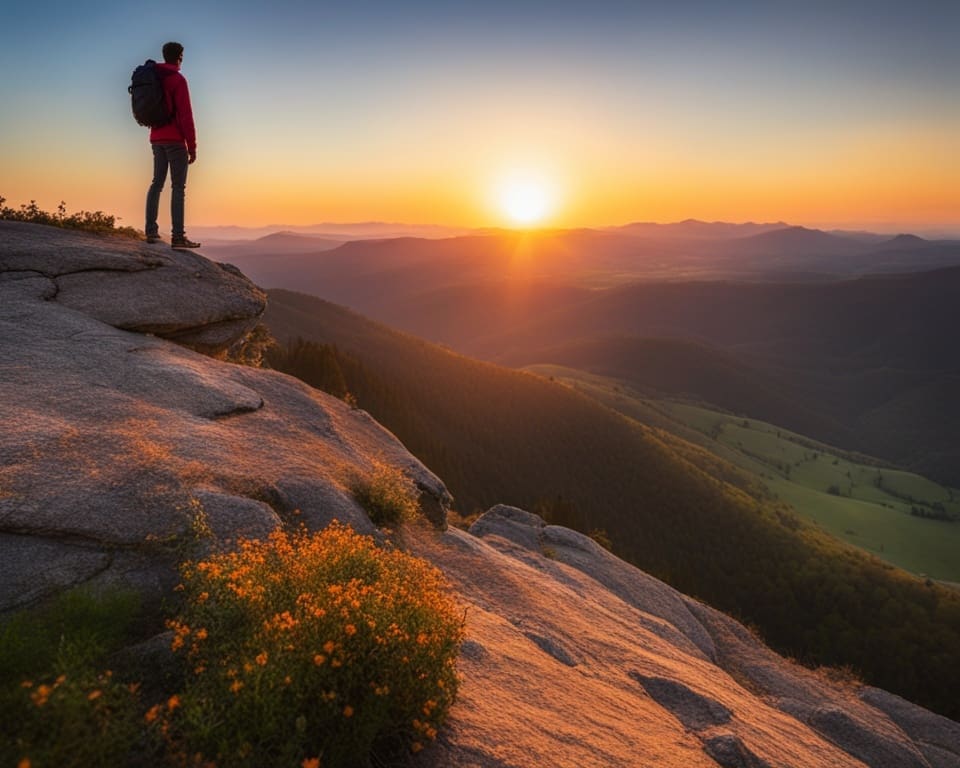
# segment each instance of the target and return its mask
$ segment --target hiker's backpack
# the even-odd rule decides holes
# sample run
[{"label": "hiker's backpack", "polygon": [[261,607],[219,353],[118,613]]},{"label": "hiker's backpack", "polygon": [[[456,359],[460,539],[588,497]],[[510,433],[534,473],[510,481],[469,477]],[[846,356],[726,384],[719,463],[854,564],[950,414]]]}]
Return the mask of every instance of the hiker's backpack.
[{"label": "hiker's backpack", "polygon": [[144,64],[135,68],[128,91],[131,96],[131,105],[134,118],[140,125],[150,127],[159,127],[170,123],[173,118],[167,107],[166,98],[163,87],[163,80],[167,73],[163,73],[158,69],[154,60],[148,59]]}]

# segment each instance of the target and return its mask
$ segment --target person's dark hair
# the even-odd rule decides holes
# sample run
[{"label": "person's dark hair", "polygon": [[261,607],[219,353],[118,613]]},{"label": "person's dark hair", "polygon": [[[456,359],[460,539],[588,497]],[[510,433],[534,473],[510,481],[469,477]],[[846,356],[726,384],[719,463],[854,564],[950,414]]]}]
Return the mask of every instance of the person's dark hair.
[{"label": "person's dark hair", "polygon": [[178,63],[182,55],[184,49],[182,45],[176,42],[168,42],[162,47],[162,52],[165,63],[172,64]]}]

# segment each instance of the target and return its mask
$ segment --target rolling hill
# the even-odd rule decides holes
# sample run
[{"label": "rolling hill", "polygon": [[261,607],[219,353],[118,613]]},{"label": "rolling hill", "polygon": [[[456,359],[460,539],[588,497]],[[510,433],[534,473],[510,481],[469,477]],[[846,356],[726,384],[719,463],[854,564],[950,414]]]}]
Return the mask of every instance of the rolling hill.
[{"label": "rolling hill", "polygon": [[237,242],[214,240],[204,249],[215,257],[224,252],[229,252],[233,257],[258,258],[269,258],[292,254],[317,253],[332,249],[342,245],[344,241],[329,238],[286,231],[281,231],[252,240]]},{"label": "rolling hill", "polygon": [[787,224],[783,222],[767,223],[752,223],[706,222],[694,219],[688,219],[683,221],[671,223],[636,222],[621,226],[609,228],[610,230],[637,237],[662,237],[717,239],[747,237],[768,231],[785,228]]},{"label": "rolling hill", "polygon": [[[385,327],[322,300],[284,291],[271,292],[266,322],[278,339],[300,338],[331,346],[347,386],[364,408],[401,438],[409,449],[444,478],[464,513],[498,501],[539,510],[556,522],[585,530],[606,529],[617,553],[676,586],[758,626],[769,643],[808,662],[854,665],[864,677],[948,714],[955,713],[955,689],[960,680],[960,661],[942,650],[960,643],[960,595],[931,583],[926,583],[843,545],[804,522],[786,506],[775,501],[738,468],[677,437],[637,423],[543,378],[472,360]],[[300,360],[287,360],[289,373],[310,369],[310,345],[302,345]]]},{"label": "rolling hill", "polygon": [[917,574],[960,584],[960,492],[862,455],[846,452],[771,424],[709,409],[687,402],[651,399],[620,380],[605,378],[554,365],[533,366],[531,370],[571,386],[619,412],[657,426],[697,444],[755,476],[773,495],[790,503],[794,509],[836,537],[861,548],[886,561]]},{"label": "rolling hill", "polygon": [[718,223],[684,222],[674,225],[638,225],[602,230],[488,231],[438,239],[407,237],[355,240],[333,249],[320,248],[301,252],[279,270],[273,260],[287,245],[271,253],[261,247],[262,241],[217,246],[212,255],[234,263],[264,287],[304,290],[396,324],[397,320],[369,289],[370,281],[380,282],[380,296],[408,300],[435,290],[459,286],[521,280],[560,283],[581,287],[602,288],[644,280],[734,279],[752,281],[828,281],[853,275],[911,271],[960,265],[960,243],[953,241],[927,241],[900,238],[891,243],[868,233],[831,233],[784,225],[738,225]]},{"label": "rolling hill", "polygon": [[[456,348],[513,365],[556,362],[628,380],[642,388],[654,380],[676,379],[676,387],[694,387],[697,397],[743,414],[754,415],[826,441],[893,461],[910,469],[955,484],[960,480],[960,451],[952,435],[960,424],[960,408],[952,394],[960,383],[960,304],[960,268],[905,275],[868,277],[826,285],[709,283],[646,283],[613,290],[471,342]],[[654,362],[660,370],[649,371],[648,346],[637,339],[612,345],[609,336],[655,337],[693,340],[713,348],[697,366],[685,355],[661,356]],[[715,366],[717,350],[739,361],[744,370],[755,372],[738,380],[700,375]],[[769,396],[770,384],[775,382],[776,398]]]},{"label": "rolling hill", "polygon": [[849,440],[851,430],[838,420],[830,417],[823,410],[805,404],[806,394],[794,377],[778,369],[767,370],[722,349],[689,339],[613,336],[578,340],[540,350],[529,357],[567,367],[623,380],[649,397],[669,397],[711,403],[733,413],[748,413],[758,418],[787,417],[790,422],[815,426],[818,434],[827,435],[841,442]]},{"label": "rolling hill", "polygon": [[[906,234],[883,240],[865,233],[828,233],[796,227],[731,225],[684,222],[655,237],[589,230],[475,235],[438,240],[404,239],[350,242],[323,252],[263,255],[224,252],[261,285],[301,290],[343,304],[390,325],[479,358],[516,366],[540,363],[572,364],[579,358],[589,359],[587,370],[646,383],[639,339],[668,338],[692,341],[713,358],[696,365],[672,360],[656,376],[684,383],[684,370],[710,371],[721,352],[743,370],[739,393],[728,376],[717,389],[709,376],[696,380],[697,397],[728,409],[753,415],[855,450],[875,454],[946,482],[960,483],[960,451],[951,426],[960,426],[960,406],[950,394],[958,385],[960,339],[948,330],[959,326],[960,267],[839,279],[838,275],[857,269],[923,270],[932,264],[960,262],[960,247],[948,241],[926,241]],[[833,270],[831,280],[797,281],[796,269]],[[751,281],[689,279],[691,275],[720,274],[752,275]],[[614,348],[609,338],[634,337],[636,341]],[[672,279],[634,281],[645,273]],[[639,225],[626,231],[648,233],[652,227]],[[775,381],[776,395],[761,395]],[[777,281],[759,279],[773,272]]]}]

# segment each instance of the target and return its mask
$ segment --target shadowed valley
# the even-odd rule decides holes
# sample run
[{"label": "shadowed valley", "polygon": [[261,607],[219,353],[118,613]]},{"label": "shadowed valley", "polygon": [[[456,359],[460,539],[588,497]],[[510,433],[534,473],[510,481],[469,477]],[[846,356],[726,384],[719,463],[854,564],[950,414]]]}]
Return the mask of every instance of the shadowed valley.
[{"label": "shadowed valley", "polygon": [[[772,645],[812,663],[853,665],[867,678],[912,696],[932,695],[948,713],[954,699],[943,681],[960,672],[942,652],[944,634],[960,639],[960,595],[896,570],[817,531],[734,466],[674,436],[623,417],[546,379],[472,360],[384,327],[319,298],[273,290],[265,320],[277,339],[305,339],[311,343],[293,343],[273,361],[279,368],[319,385],[333,381],[403,440],[410,450],[445,478],[463,514],[484,508],[495,500],[538,510],[554,522],[587,531],[605,529],[617,553],[680,588],[757,625]],[[903,659],[915,660],[909,671]]]}]

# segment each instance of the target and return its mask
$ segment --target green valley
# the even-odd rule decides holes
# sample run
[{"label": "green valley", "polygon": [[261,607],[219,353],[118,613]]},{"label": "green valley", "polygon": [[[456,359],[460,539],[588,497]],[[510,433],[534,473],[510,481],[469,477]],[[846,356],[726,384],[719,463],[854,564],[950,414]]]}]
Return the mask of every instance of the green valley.
[{"label": "green valley", "polygon": [[905,570],[945,582],[960,582],[960,492],[913,473],[893,468],[879,460],[838,449],[763,421],[737,416],[700,405],[645,397],[621,381],[558,366],[544,365],[527,369],[569,385],[617,411],[695,442],[757,477],[773,496],[786,502],[825,531]]}]

